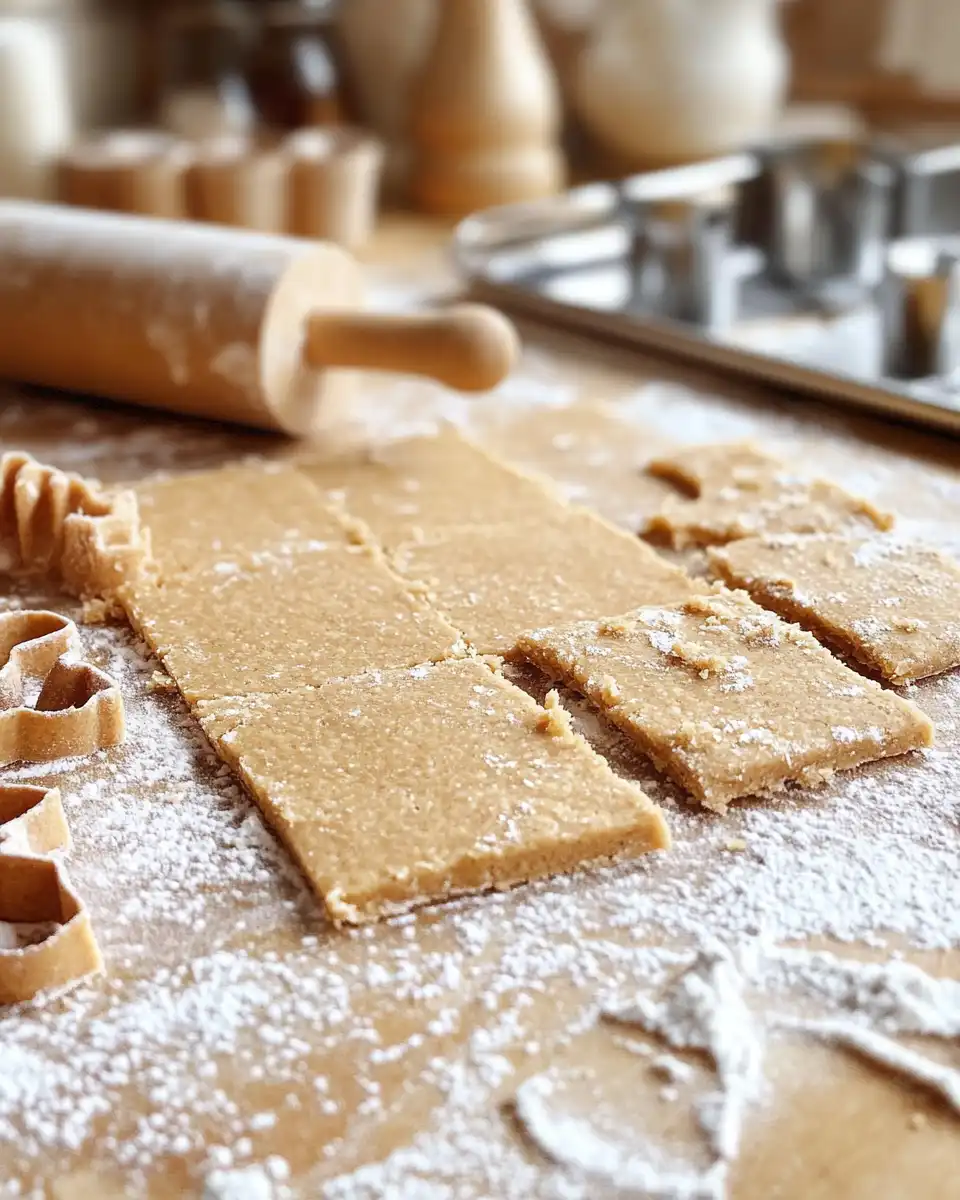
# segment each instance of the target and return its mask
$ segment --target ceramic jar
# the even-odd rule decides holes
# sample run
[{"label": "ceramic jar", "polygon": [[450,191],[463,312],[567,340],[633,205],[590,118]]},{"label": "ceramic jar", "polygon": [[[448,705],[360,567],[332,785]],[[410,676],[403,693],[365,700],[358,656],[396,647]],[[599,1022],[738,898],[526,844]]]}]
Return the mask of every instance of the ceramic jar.
[{"label": "ceramic jar", "polygon": [[726,152],[765,137],[781,110],[788,78],[788,56],[777,25],[777,0],[609,0],[580,59],[574,86],[574,102],[583,124],[602,147],[627,165],[642,166],[675,163]]}]

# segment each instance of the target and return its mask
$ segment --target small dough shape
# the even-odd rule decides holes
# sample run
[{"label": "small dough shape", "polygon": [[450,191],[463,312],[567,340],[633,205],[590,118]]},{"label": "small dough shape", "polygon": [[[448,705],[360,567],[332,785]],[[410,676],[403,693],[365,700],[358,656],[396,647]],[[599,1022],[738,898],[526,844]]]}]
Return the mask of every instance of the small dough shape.
[{"label": "small dough shape", "polygon": [[674,457],[658,458],[648,464],[647,472],[682,489],[688,495],[668,497],[643,529],[644,536],[677,549],[725,543],[752,536],[787,533],[866,532],[890,529],[894,518],[828,481],[799,477],[780,460],[750,443],[692,446]]},{"label": "small dough shape", "polygon": [[30,455],[20,452],[9,452],[0,457],[0,548],[3,554],[3,569],[11,573],[57,575],[69,591],[83,599],[112,599],[121,583],[134,575],[148,556],[148,541],[140,528],[136,496],[130,491],[105,492],[83,478],[36,462]]},{"label": "small dough shape", "polygon": [[58,789],[36,786],[0,785],[0,853],[43,855],[58,850],[69,850],[71,840]]},{"label": "small dough shape", "polygon": [[31,1001],[39,992],[61,987],[103,969],[103,964],[86,909],[67,881],[59,864],[48,858],[2,853],[0,857],[0,927],[22,925],[48,927],[47,936],[33,944],[15,947],[0,947],[0,1006]]},{"label": "small dough shape", "polygon": [[800,537],[784,536],[762,539],[745,539],[708,553],[712,572],[730,586],[744,589],[760,604],[809,630],[823,642],[861,665],[868,671],[897,686],[960,666],[960,566],[932,547],[906,544],[889,534],[857,539],[827,535]]},{"label": "small dough shape", "polygon": [[[4,650],[7,656],[0,671],[0,766],[16,761],[45,762],[59,758],[83,756],[122,743],[125,735],[123,698],[113,679],[95,667],[57,655],[63,648],[73,652],[81,645],[75,623],[55,613],[40,610],[0,614],[0,659]],[[35,707],[23,705],[23,676],[42,678],[43,682]]]},{"label": "small dough shape", "polygon": [[838,770],[932,744],[932,723],[916,706],[849,670],[806,632],[759,607],[744,593],[718,590],[677,605],[645,608],[602,622],[584,622],[532,632],[521,637],[517,647],[530,662],[582,692],[663,771],[708,807],[721,812],[733,799],[772,791],[793,780],[813,785]]},{"label": "small dough shape", "polygon": [[61,656],[81,649],[78,633],[75,623],[57,613],[41,610],[0,613],[0,710],[20,705],[22,701],[24,677],[43,678]]}]

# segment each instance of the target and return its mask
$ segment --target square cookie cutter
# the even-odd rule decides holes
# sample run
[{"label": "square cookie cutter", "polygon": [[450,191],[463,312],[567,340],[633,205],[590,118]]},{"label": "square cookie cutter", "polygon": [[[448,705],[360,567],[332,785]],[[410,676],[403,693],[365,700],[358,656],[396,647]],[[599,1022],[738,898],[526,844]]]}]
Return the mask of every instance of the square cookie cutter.
[{"label": "square cookie cutter", "polygon": [[456,228],[453,241],[454,262],[473,293],[501,306],[582,331],[701,362],[826,400],[960,435],[960,215],[960,207],[936,201],[939,184],[960,184],[960,140],[915,144],[904,136],[855,141],[781,141],[747,152],[610,182],[588,184],[544,201],[499,207],[469,217]]}]

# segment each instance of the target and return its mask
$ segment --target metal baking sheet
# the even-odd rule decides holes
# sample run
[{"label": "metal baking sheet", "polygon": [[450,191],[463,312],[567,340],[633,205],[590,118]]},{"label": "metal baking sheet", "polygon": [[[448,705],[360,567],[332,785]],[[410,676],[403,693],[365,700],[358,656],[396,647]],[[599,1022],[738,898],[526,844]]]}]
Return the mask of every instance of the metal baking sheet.
[{"label": "metal baking sheet", "polygon": [[[766,269],[767,246],[753,244],[741,231],[743,214],[763,195],[764,160],[751,153],[610,183],[591,184],[546,201],[490,210],[467,219],[457,228],[453,245],[455,260],[472,293],[499,306],[588,333],[699,362],[858,409],[960,435],[960,373],[905,380],[884,375],[884,331],[876,282],[846,277],[786,283]],[[720,318],[709,323],[665,314],[638,286],[636,242],[638,214],[651,205],[686,200],[700,193],[718,194],[733,188],[741,197],[734,206],[737,233],[712,284]],[[939,233],[928,238],[933,256],[943,247],[960,256],[960,216],[956,236]],[[883,250],[895,244],[896,229],[885,234]]]}]

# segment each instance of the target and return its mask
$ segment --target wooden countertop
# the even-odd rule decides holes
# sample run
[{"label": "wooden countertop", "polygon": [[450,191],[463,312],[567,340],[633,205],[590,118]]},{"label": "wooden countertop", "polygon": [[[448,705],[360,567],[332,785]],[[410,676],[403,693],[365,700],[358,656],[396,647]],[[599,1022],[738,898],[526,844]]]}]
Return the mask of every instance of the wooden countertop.
[{"label": "wooden countertop", "polygon": [[[66,997],[0,1014],[0,1193],[69,1199],[200,1195],[213,1170],[256,1166],[278,1195],[349,1197],[600,1197],[619,1193],[598,1165],[598,1146],[618,1163],[690,1170],[709,1167],[710,1154],[695,1121],[696,1104],[718,1086],[707,1061],[695,1053],[673,1094],[639,1047],[597,1019],[598,1006],[659,994],[706,937],[732,954],[795,947],[818,980],[840,977],[810,955],[824,949],[846,962],[888,963],[895,952],[938,979],[960,972],[955,881],[960,860],[957,674],[917,686],[911,694],[939,723],[938,749],[922,762],[884,764],[781,802],[742,806],[722,818],[695,811],[576,706],[590,737],[668,807],[678,847],[656,860],[456,903],[355,934],[326,929],[310,895],[178,700],[149,689],[150,666],[125,630],[84,629],[91,658],[119,677],[129,705],[127,745],[85,761],[4,770],[3,778],[47,781],[62,788],[74,836],[70,874],[89,905],[109,971]],[[554,476],[571,496],[634,528],[661,494],[637,467],[668,445],[752,437],[899,514],[904,531],[960,550],[960,473],[955,443],[544,329],[525,326],[526,354],[515,376],[491,398],[468,400],[408,380],[370,379],[358,417],[368,435],[399,435],[451,416],[508,458]],[[960,1173],[960,1116],[924,1089],[819,1041],[773,1029],[771,1014],[826,1003],[738,968],[764,1057],[764,1087],[745,1115],[742,1149],[730,1165],[729,1195],[746,1200],[953,1196]],[[94,403],[31,395],[9,388],[0,408],[0,440],[46,461],[113,481],[213,465],[252,453],[282,458],[292,447],[276,439]],[[374,302],[405,303],[450,286],[437,228],[395,218],[367,253]],[[516,1123],[512,1104],[524,1079],[543,1078],[552,1127],[573,1165],[557,1167]],[[41,587],[6,580],[4,606],[75,607]],[[900,1038],[903,1044],[955,1066],[949,1039]],[[876,1005],[850,1005],[847,1014],[877,1028]]]}]

